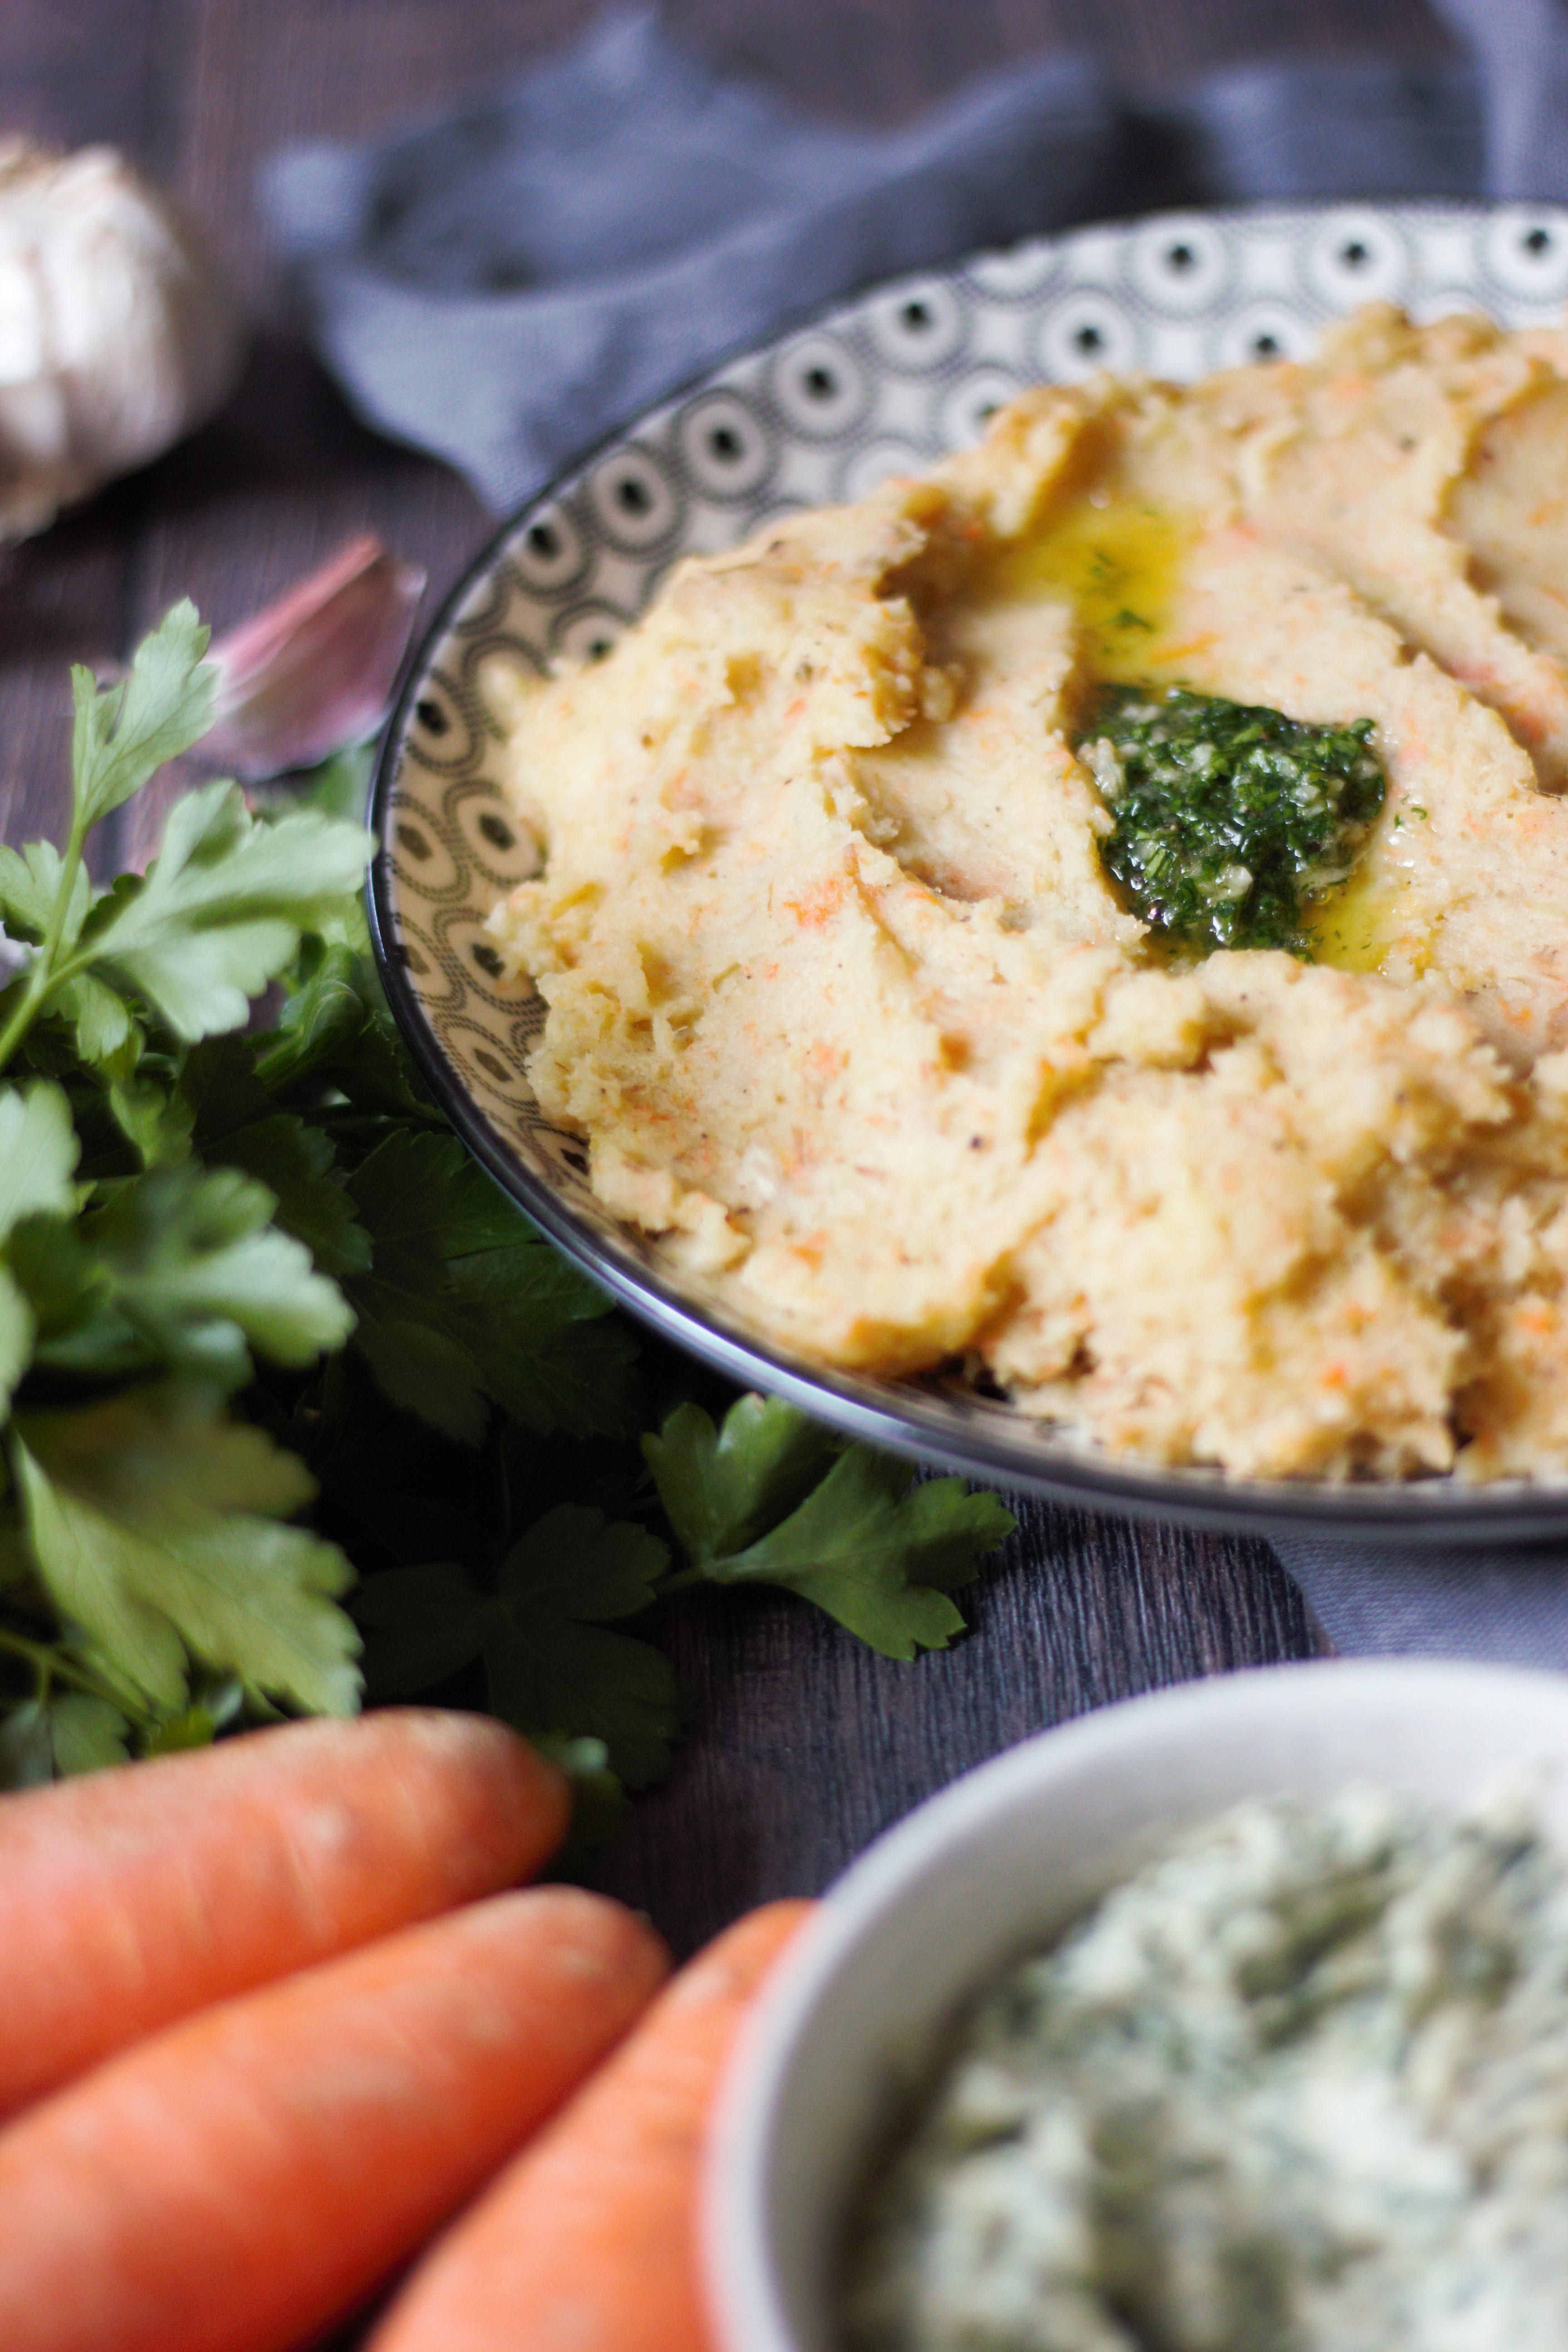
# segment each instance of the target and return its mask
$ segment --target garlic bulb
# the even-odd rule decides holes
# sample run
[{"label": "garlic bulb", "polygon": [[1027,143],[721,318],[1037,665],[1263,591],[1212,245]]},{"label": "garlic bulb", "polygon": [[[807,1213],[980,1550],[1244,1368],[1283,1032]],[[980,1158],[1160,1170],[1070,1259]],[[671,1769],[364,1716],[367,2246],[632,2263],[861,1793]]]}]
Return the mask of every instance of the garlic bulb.
[{"label": "garlic bulb", "polygon": [[13,138],[0,142],[0,540],[23,538],[43,528],[63,506],[158,455],[212,413],[230,389],[237,366],[241,339],[233,305],[169,205],[111,149],[95,146],[64,157]]}]

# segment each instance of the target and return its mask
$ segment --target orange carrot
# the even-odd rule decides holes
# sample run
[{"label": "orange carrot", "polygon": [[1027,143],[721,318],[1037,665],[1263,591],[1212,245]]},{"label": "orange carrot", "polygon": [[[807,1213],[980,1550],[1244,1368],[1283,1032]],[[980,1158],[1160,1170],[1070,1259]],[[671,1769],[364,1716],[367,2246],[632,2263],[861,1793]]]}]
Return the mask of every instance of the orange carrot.
[{"label": "orange carrot", "polygon": [[781,1901],[751,1914],[716,1940],[676,1978],[616,2054],[447,2233],[413,2275],[371,2339],[369,2352],[704,2352],[710,2341],[700,2286],[695,2212],[703,2137],[713,2095],[742,2017],[776,1958],[813,1905]]},{"label": "orange carrot", "polygon": [[7,2352],[283,2352],[349,2308],[556,2108],[643,2008],[668,1969],[659,1939],[619,1904],[558,1886],[499,1895],[182,2021],[35,2107],[0,2134],[0,2343]]},{"label": "orange carrot", "polygon": [[181,2015],[510,1884],[536,1870],[561,1839],[569,1804],[563,1779],[519,1738],[490,1719],[435,1710],[396,1709],[350,1721],[313,1721],[272,1728],[191,1752],[0,1799],[0,2115],[68,2080],[104,2056]]}]

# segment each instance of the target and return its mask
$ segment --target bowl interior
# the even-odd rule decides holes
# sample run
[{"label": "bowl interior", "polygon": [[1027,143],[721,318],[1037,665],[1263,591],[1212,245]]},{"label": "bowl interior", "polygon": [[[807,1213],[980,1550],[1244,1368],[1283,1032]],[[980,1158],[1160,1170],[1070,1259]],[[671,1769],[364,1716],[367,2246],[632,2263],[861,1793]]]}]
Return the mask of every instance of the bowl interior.
[{"label": "bowl interior", "polygon": [[846,2216],[869,2160],[954,2007],[1016,1957],[1043,1945],[1181,1828],[1252,1795],[1288,1794],[1317,1801],[1356,1781],[1382,1786],[1445,1811],[1463,1806],[1497,1775],[1525,1770],[1537,1781],[1542,1825],[1568,1853],[1568,1677],[1492,1667],[1377,1663],[1269,1668],[1131,1701],[1034,1739],[959,1781],[879,1841],[841,1881],[756,2016],[731,2073],[711,2149],[706,2222],[708,2273],[724,2352],[836,2352],[833,2278]]},{"label": "bowl interior", "polygon": [[634,1311],[742,1383],[785,1395],[823,1419],[883,1447],[1057,1496],[1206,1524],[1325,1528],[1435,1541],[1548,1533],[1568,1526],[1568,1494],[1520,1486],[1464,1492],[1438,1480],[1399,1489],[1249,1484],[1204,1471],[1152,1472],[1121,1466],[967,1391],[828,1373],[786,1355],[662,1273],[646,1243],[609,1217],[591,1192],[583,1142],[542,1117],[523,1071],[544,1012],[531,988],[508,980],[483,923],[499,898],[535,868],[538,854],[501,797],[495,675],[605,649],[636,618],[674,561],[732,545],[777,514],[864,495],[889,474],[916,470],[979,436],[989,411],[1033,381],[1080,378],[1103,366],[1189,379],[1218,366],[1308,351],[1326,322],[1373,297],[1400,300],[1419,318],[1476,306],[1513,325],[1556,317],[1568,292],[1568,211],[1450,205],[1301,208],[1163,217],[1038,240],[887,288],[728,365],[618,436],[508,523],[459,584],[416,659],[383,751],[371,815],[382,845],[372,875],[372,925],[393,1008],[439,1098],[476,1154],[551,1235]]}]

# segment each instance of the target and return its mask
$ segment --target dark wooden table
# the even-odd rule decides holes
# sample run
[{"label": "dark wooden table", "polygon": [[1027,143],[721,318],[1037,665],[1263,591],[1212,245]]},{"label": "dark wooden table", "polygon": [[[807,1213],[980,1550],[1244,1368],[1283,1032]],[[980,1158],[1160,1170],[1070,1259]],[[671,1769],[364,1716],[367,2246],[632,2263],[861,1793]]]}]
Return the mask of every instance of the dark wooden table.
[{"label": "dark wooden table", "polygon": [[[0,825],[10,841],[51,826],[63,805],[68,663],[118,658],[175,596],[187,593],[220,629],[281,590],[352,532],[368,527],[427,568],[433,605],[489,527],[457,477],[359,428],[298,339],[250,201],[256,165],[287,140],[363,134],[517,68],[580,28],[592,12],[574,0],[0,0],[0,125],[64,143],[114,142],[179,192],[225,258],[255,320],[252,361],[227,411],[189,446],[14,554],[0,572]],[[1035,1729],[1148,1686],[1311,1653],[1322,1644],[1266,1545],[1024,1505],[1005,1559],[972,1598],[972,1638],[910,1667],[879,1660],[800,1605],[760,1593],[689,1595],[667,1632],[692,1701],[692,1732],[671,1783],[637,1804],[630,1828],[597,1864],[599,1881],[647,1909],[682,1948],[756,1898],[821,1887],[868,1838],[954,1774]],[[668,17],[729,61],[747,66],[822,112],[867,121],[898,121],[979,70],[1068,43],[1101,53],[1128,82],[1152,87],[1228,59],[1292,51],[1431,55],[1443,37],[1419,0],[1319,0],[1299,11],[1265,0],[669,0]]]}]

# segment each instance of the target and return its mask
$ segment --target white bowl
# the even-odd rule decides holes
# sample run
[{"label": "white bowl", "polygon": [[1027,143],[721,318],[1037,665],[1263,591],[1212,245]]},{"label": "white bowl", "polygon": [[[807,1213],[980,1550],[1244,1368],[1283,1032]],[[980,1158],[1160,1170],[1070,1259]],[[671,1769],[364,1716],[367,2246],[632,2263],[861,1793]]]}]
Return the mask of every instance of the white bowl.
[{"label": "white bowl", "polygon": [[703,2234],[710,2290],[722,2352],[838,2352],[832,2296],[844,2219],[879,2140],[954,2007],[1015,1958],[1044,1944],[1184,1826],[1250,1796],[1285,1794],[1321,1801],[1352,1781],[1370,1782],[1452,1811],[1500,1771],[1539,1768],[1542,1826],[1568,1853],[1568,1676],[1489,1666],[1382,1661],[1282,1666],[1239,1674],[1135,1699],[1044,1734],[968,1775],[876,1843],[832,1892],[749,2026],[721,2098],[709,2162]]}]

